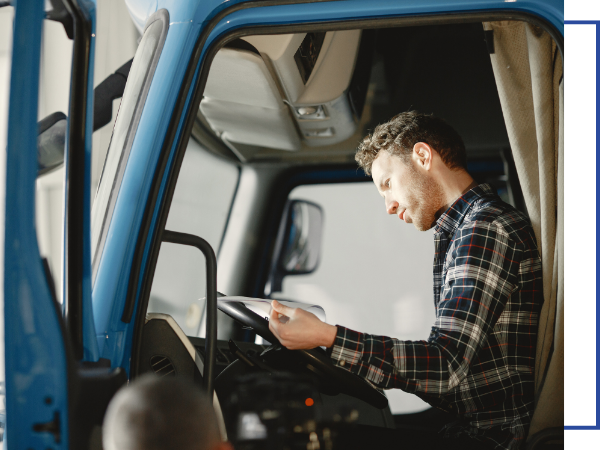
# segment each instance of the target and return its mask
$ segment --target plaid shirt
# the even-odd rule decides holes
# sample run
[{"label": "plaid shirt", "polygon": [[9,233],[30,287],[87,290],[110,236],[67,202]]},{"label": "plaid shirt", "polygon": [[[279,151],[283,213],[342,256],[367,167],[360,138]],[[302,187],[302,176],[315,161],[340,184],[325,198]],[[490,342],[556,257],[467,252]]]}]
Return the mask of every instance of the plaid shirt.
[{"label": "plaid shirt", "polygon": [[494,445],[496,449],[517,449],[526,437],[534,406],[534,364],[539,309],[543,300],[541,263],[534,234],[528,218],[498,197],[489,185],[483,184],[472,189],[454,202],[438,220],[435,228],[434,293],[436,319],[427,341],[406,341],[360,333],[340,326],[330,355],[336,364],[366,379],[381,389],[398,388],[417,395],[429,403],[458,415],[457,421],[445,427],[445,436],[450,437],[465,433]]}]

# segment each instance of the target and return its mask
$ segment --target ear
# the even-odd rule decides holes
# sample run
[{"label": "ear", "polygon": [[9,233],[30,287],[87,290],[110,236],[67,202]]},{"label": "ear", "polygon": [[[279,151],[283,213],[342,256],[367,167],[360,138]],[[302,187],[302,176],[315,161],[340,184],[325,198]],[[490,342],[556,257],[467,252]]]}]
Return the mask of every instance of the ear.
[{"label": "ear", "polygon": [[416,162],[417,166],[427,171],[431,170],[433,160],[434,152],[432,148],[426,143],[422,142],[419,142],[414,145],[413,150],[412,159]]}]

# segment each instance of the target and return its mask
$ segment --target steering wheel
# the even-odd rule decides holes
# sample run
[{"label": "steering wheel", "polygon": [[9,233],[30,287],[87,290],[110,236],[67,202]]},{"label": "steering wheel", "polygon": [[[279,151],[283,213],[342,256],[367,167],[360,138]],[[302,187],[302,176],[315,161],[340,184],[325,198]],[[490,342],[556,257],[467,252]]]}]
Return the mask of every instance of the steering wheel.
[{"label": "steering wheel", "polygon": [[[388,406],[388,401],[385,395],[380,392],[360,377],[348,371],[335,366],[331,360],[321,348],[306,350],[288,350],[303,359],[308,368],[339,388],[340,391],[362,400],[378,409],[382,409]],[[252,311],[242,303],[236,302],[218,302],[218,309],[245,326],[251,327],[257,334],[269,342],[274,343],[279,342],[269,328],[267,320]]]}]

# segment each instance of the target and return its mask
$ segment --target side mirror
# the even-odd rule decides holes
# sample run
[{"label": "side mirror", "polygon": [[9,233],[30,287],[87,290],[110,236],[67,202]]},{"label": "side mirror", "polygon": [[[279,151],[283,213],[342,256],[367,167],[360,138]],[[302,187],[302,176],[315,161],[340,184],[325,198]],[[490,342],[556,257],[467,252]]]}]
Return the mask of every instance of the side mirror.
[{"label": "side mirror", "polygon": [[269,295],[274,292],[282,292],[282,281],[285,276],[292,275],[307,274],[315,271],[319,263],[322,237],[323,219],[323,211],[319,205],[303,200],[290,200],[286,205],[277,238],[267,289]]},{"label": "side mirror", "polygon": [[[38,122],[38,177],[59,167],[64,163],[64,155],[66,135],[67,118],[63,112],[55,112]],[[128,76],[133,59],[131,59],[101,83],[94,90],[94,114],[93,131],[100,129],[112,120],[112,102],[123,95]],[[59,17],[57,21],[63,21]],[[68,24],[63,24],[67,28]]]},{"label": "side mirror", "polygon": [[38,177],[59,167],[64,161],[65,142],[66,136],[67,118],[63,112],[56,112],[43,119],[38,123],[38,137],[37,141],[38,153]]}]

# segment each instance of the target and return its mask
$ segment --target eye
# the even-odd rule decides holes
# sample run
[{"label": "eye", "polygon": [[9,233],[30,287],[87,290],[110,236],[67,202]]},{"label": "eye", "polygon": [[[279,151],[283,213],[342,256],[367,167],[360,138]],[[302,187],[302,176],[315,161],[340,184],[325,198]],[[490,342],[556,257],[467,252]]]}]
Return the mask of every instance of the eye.
[{"label": "eye", "polygon": [[391,183],[390,179],[387,179],[384,184],[386,186],[384,187],[390,188],[391,184]]}]

